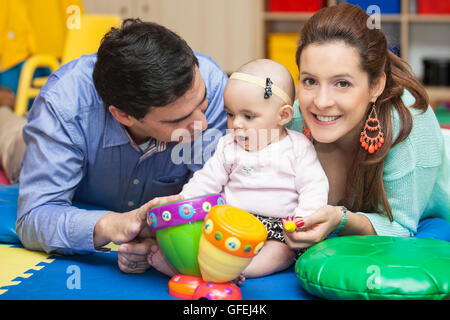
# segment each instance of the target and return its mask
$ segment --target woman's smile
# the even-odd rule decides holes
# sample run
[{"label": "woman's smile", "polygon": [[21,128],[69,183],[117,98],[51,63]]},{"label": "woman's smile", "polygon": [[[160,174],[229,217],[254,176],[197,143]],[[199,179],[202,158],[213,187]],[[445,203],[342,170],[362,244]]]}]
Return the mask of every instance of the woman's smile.
[{"label": "woman's smile", "polygon": [[325,116],[312,113],[314,122],[320,125],[330,125],[336,123],[342,116],[343,115],[331,116]]}]

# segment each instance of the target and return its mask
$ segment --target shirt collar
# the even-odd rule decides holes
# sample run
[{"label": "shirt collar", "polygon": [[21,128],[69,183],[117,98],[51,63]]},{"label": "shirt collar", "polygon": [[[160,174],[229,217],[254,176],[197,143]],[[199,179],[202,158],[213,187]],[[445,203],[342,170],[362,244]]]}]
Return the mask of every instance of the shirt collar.
[{"label": "shirt collar", "polygon": [[[121,124],[112,116],[110,112],[106,112],[107,114],[106,118],[105,131],[103,141],[103,148],[113,147],[130,143],[133,148],[138,152],[142,152],[138,145],[136,144],[122,124]],[[143,154],[147,156],[155,152],[160,152],[164,151],[167,147],[167,142],[160,141],[151,137],[151,141],[147,149]]]},{"label": "shirt collar", "polygon": [[105,148],[109,147],[113,147],[126,144],[130,142],[127,135],[125,128],[113,117],[109,111],[106,111],[106,117],[105,130],[103,140],[103,147]]}]

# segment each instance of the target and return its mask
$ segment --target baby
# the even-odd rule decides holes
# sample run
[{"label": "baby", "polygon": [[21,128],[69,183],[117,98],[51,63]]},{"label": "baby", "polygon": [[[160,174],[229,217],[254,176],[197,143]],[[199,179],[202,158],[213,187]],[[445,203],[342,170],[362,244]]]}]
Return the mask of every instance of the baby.
[{"label": "baby", "polygon": [[253,214],[264,223],[268,232],[268,239],[264,247],[243,272],[242,278],[264,276],[287,268],[298,258],[299,252],[292,251],[285,243],[282,218],[296,216],[297,226],[302,224],[301,217],[308,215],[327,204],[329,187],[327,178],[319,162],[313,145],[303,134],[289,130],[284,127],[293,117],[293,109],[292,104],[295,97],[295,86],[289,71],[282,65],[272,60],[258,59],[244,65],[231,75],[224,92],[224,101],[227,118],[228,133],[220,139],[214,155],[207,161],[202,169],[196,172],[183,189],[181,193],[184,198],[222,192],[225,196],[227,204],[240,208]]}]

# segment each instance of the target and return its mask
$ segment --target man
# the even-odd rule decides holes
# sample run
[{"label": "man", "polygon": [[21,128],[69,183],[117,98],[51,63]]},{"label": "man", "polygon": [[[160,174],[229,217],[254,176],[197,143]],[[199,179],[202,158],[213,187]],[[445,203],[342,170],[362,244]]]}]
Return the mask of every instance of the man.
[{"label": "man", "polygon": [[[179,192],[195,170],[201,168],[208,155],[204,151],[214,149],[217,139],[205,139],[207,133],[200,135],[206,128],[224,133],[226,126],[226,115],[224,111],[222,94],[227,80],[226,74],[208,57],[193,53],[185,41],[169,30],[156,24],[129,19],[124,21],[121,29],[113,29],[105,36],[97,53],[68,63],[52,74],[36,99],[29,113],[29,121],[24,130],[24,139],[27,145],[19,181],[19,198],[16,231],[24,246],[30,249],[67,254],[95,252],[111,241],[120,245],[118,264],[123,272],[142,272],[149,268],[148,254],[161,254],[146,224],[146,212],[150,207],[176,198],[165,197]],[[181,152],[177,147],[179,141],[189,142],[189,139],[196,139],[191,150],[195,157],[181,163],[172,159]],[[73,201],[91,204],[108,209],[86,210],[73,206]]]}]

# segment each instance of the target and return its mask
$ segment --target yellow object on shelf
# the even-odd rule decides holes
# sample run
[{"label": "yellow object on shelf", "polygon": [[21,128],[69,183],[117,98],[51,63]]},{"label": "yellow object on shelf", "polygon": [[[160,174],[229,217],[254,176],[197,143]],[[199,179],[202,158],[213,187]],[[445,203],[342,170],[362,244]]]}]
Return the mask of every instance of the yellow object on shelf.
[{"label": "yellow object on shelf", "polygon": [[290,72],[297,87],[298,84],[299,72],[295,59],[297,44],[299,37],[298,33],[268,33],[268,40],[267,44],[268,48],[268,58],[278,62],[285,66]]},{"label": "yellow object on shelf", "polygon": [[84,13],[83,5],[81,0],[0,0],[0,71],[4,71],[16,65],[32,55],[51,55],[59,59],[61,58],[66,29],[66,21],[70,20],[74,7],[77,15]]},{"label": "yellow object on shelf", "polygon": [[198,261],[203,280],[209,282],[227,282],[236,278],[245,268],[250,262],[253,257],[260,252],[267,237],[267,232],[263,224],[255,217],[251,214],[243,210],[227,205],[217,205],[212,208],[209,214],[205,217],[203,227],[203,233],[200,239]]},{"label": "yellow object on shelf", "polygon": [[[104,35],[113,27],[119,27],[121,23],[121,18],[116,15],[97,15],[81,14],[78,20],[74,19],[71,28],[67,28],[62,52],[61,63],[55,56],[49,55],[39,55],[33,56],[25,61],[21,71],[19,82],[15,107],[15,113],[19,115],[25,114],[27,110],[29,99],[35,98],[39,92],[41,87],[46,82],[47,78],[39,78],[32,80],[36,68],[43,67],[49,67],[52,73],[62,65],[80,57],[82,54],[90,54],[96,52]],[[68,27],[68,25],[63,26]]]},{"label": "yellow object on shelf", "polygon": [[104,36],[112,27],[119,27],[122,21],[119,16],[106,14],[102,15],[84,14],[86,15],[81,15],[79,27],[75,26],[71,29],[68,30],[63,50],[61,65],[78,58],[84,54],[91,54],[97,51]]},{"label": "yellow object on shelf", "polygon": [[[33,29],[33,34],[36,46],[36,50],[35,54],[42,55],[50,55],[60,59],[62,56],[64,45],[65,36],[67,32],[67,22],[70,17],[71,11],[73,16],[83,14],[84,10],[82,0],[27,0],[28,12],[29,20]],[[72,10],[73,6],[77,8],[76,10]]]},{"label": "yellow object on shelf", "polygon": [[28,57],[36,52],[36,45],[33,33],[33,27],[29,21],[28,10],[28,0],[0,0],[0,71],[2,72],[13,67]]}]

